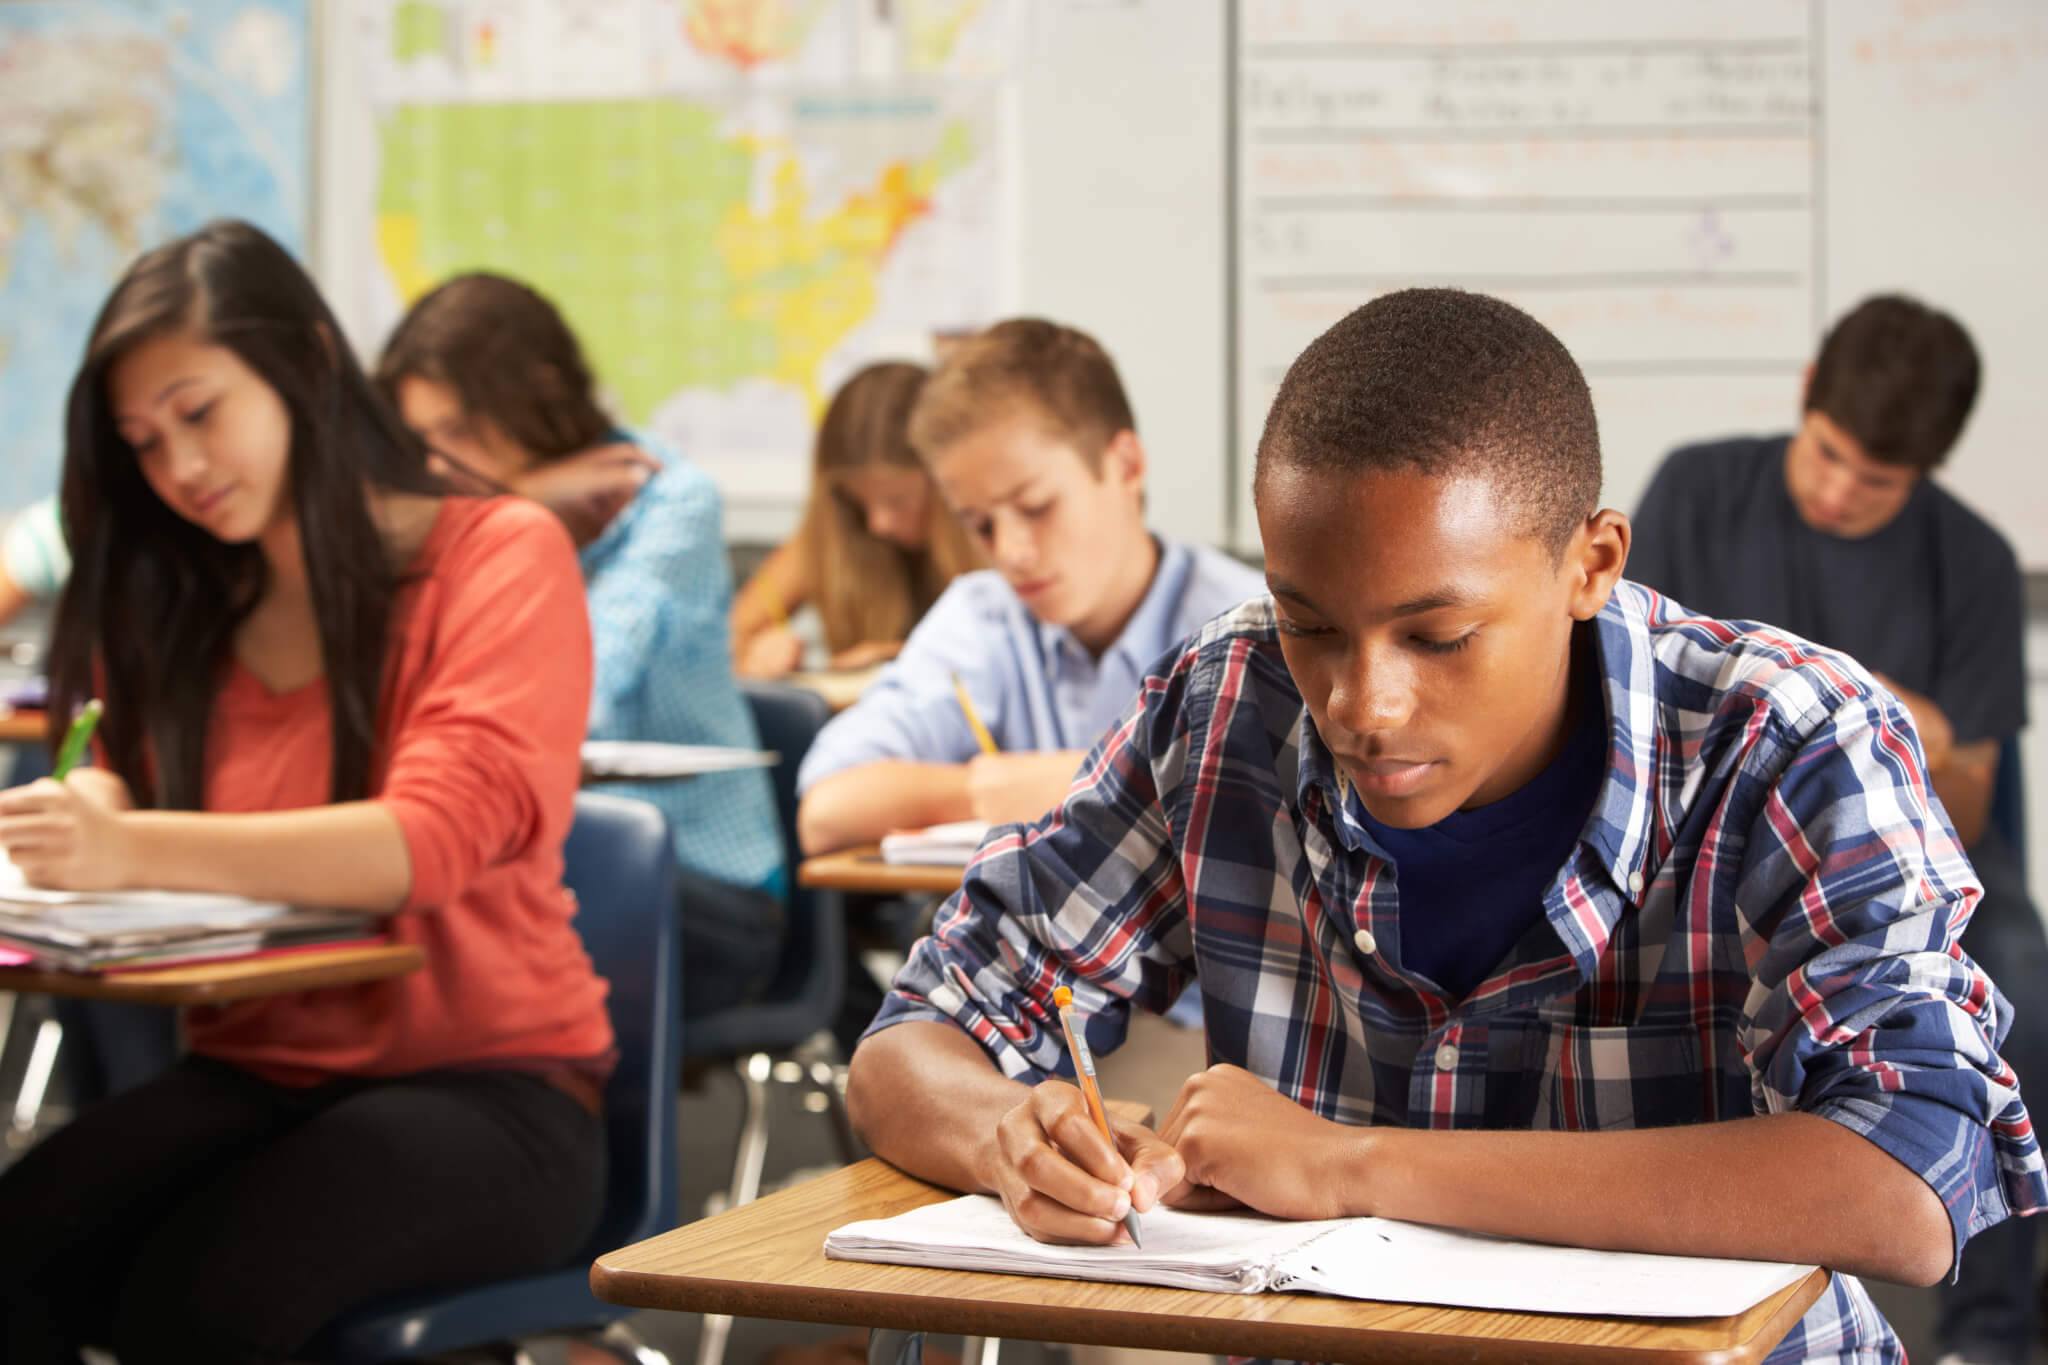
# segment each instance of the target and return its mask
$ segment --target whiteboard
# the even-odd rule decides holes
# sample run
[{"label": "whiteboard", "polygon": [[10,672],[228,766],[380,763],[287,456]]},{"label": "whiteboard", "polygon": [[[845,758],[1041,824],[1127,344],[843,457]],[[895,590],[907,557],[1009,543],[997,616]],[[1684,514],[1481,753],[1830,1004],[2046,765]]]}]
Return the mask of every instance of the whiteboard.
[{"label": "whiteboard", "polygon": [[2033,263],[2048,143],[2048,12],[2024,0],[1603,0],[1537,5],[1502,0],[1241,0],[1233,56],[1233,473],[1227,514],[1239,545],[1256,545],[1248,486],[1258,431],[1285,366],[1321,329],[1376,294],[1412,284],[1453,284],[1504,296],[1556,330],[1584,367],[1601,421],[1608,504],[1631,510],[1663,456],[1679,444],[1725,434],[1789,429],[1797,420],[1802,373],[1828,320],[1871,292],[1904,289],[1960,317],[1985,355],[1985,388],[1943,479],[2004,529],[2027,565],[2048,568],[2048,478],[2035,451],[2048,422],[2048,388],[2029,377],[2048,351],[2034,323],[2048,302]]}]

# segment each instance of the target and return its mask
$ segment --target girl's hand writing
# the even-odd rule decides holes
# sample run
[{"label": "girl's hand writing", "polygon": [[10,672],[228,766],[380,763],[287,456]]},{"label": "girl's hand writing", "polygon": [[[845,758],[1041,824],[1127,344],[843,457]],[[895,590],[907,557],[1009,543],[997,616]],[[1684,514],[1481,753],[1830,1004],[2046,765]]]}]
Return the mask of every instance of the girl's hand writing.
[{"label": "girl's hand writing", "polygon": [[0,844],[31,885],[62,890],[108,890],[133,885],[132,859],[122,817],[127,792],[118,779],[83,768],[61,783],[48,778],[0,793]]}]

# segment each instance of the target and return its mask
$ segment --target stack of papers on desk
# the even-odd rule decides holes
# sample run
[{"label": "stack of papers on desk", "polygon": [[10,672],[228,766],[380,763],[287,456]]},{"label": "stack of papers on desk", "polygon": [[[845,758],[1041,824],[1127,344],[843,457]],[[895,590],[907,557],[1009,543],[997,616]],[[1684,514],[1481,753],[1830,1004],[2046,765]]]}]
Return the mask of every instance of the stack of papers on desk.
[{"label": "stack of papers on desk", "polygon": [[1524,1242],[1374,1218],[1288,1222],[1245,1213],[1194,1213],[1160,1207],[1141,1215],[1144,1247],[1075,1247],[1040,1244],[1018,1229],[998,1199],[968,1196],[883,1219],[848,1224],[827,1235],[824,1253],[830,1258],[1239,1293],[1282,1291],[1499,1310],[1646,1317],[1723,1317],[1740,1313],[1808,1275],[1814,1267],[1779,1263],[1599,1251]]},{"label": "stack of papers on desk", "polygon": [[234,956],[262,950],[305,946],[370,936],[376,931],[376,917],[361,912],[306,909],[218,894],[159,891],[83,892],[55,891],[27,886],[16,866],[0,858],[0,945],[26,953],[40,964],[74,970],[97,970]]},{"label": "stack of papers on desk", "polygon": [[885,835],[881,841],[881,855],[885,863],[966,866],[990,829],[989,822],[968,820],[937,825],[922,829],[896,832]]}]

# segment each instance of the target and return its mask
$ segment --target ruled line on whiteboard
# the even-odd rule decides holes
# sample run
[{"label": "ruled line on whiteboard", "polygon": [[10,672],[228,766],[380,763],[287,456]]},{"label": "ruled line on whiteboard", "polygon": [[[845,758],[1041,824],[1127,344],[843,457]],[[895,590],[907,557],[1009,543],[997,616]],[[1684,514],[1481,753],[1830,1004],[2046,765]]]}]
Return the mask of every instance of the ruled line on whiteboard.
[{"label": "ruled line on whiteboard", "polygon": [[1260,143],[1317,143],[1395,141],[1512,141],[1626,138],[1631,139],[1783,138],[1804,140],[1814,135],[1811,122],[1772,122],[1764,123],[1620,125],[1496,125],[1461,127],[1255,128],[1252,137]]},{"label": "ruled line on whiteboard", "polygon": [[[1762,359],[1747,357],[1707,357],[1634,360],[1591,360],[1580,366],[1587,378],[1736,377],[1795,375],[1802,372],[1807,362],[1806,358]],[[1259,379],[1268,384],[1279,384],[1286,372],[1286,366],[1268,366],[1259,371]]]},{"label": "ruled line on whiteboard", "polygon": [[1435,44],[1358,41],[1248,43],[1242,54],[1253,59],[1352,58],[1428,59],[1492,58],[1536,55],[1551,56],[1572,53],[1633,56],[1698,52],[1804,55],[1810,50],[1806,37],[1760,39],[1570,40]]},{"label": "ruled line on whiteboard", "polygon": [[1811,197],[1805,194],[1647,197],[1589,196],[1545,196],[1493,197],[1478,195],[1273,195],[1258,196],[1255,210],[1262,212],[1364,211],[1414,210],[1418,211],[1533,212],[1697,213],[1709,209],[1724,211],[1805,211],[1811,207]]},{"label": "ruled line on whiteboard", "polygon": [[[1466,289],[1577,290],[1615,288],[1803,288],[1810,282],[1804,271],[1722,271],[1710,272],[1672,271],[1616,272],[1541,274],[1455,275],[1455,284]],[[1358,275],[1263,276],[1255,284],[1263,293],[1326,290],[1372,290],[1439,286],[1451,281],[1446,274],[1412,275]]]}]

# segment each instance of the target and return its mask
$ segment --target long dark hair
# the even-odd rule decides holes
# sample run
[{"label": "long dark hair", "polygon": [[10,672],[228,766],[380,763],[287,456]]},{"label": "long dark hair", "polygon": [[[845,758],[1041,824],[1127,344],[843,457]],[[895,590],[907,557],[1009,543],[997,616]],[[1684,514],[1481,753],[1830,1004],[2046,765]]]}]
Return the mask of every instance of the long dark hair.
[{"label": "long dark hair", "polygon": [[415,302],[388,339],[375,376],[385,398],[396,409],[400,383],[413,376],[449,386],[467,415],[488,419],[513,443],[543,464],[598,445],[615,426],[597,401],[595,381],[577,338],[553,303],[529,286],[505,276],[478,272],[451,277]]},{"label": "long dark hair", "polygon": [[340,327],[304,270],[274,241],[247,222],[217,221],[138,258],[101,309],[69,397],[61,501],[74,568],[57,606],[51,652],[51,738],[84,700],[97,693],[107,704],[99,736],[112,767],[144,807],[197,810],[203,804],[208,718],[235,631],[262,598],[269,581],[268,565],[257,544],[225,544],[169,509],[150,488],[111,411],[107,385],[113,366],[143,343],[180,332],[229,349],[277,393],[291,417],[286,485],[301,539],[332,712],[331,800],[367,797],[389,617],[399,579],[365,497],[370,490],[439,493],[420,445],[388,412],[348,350]]}]

